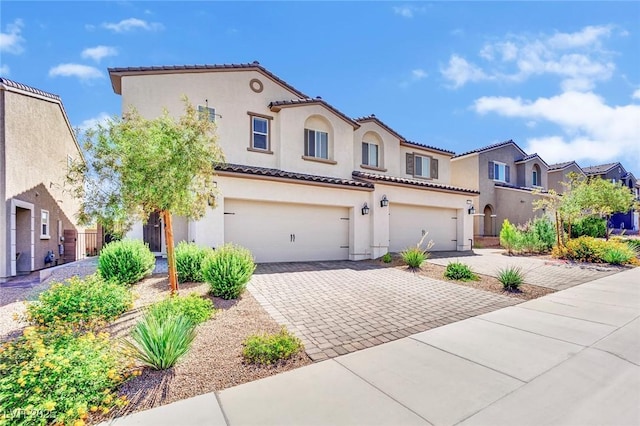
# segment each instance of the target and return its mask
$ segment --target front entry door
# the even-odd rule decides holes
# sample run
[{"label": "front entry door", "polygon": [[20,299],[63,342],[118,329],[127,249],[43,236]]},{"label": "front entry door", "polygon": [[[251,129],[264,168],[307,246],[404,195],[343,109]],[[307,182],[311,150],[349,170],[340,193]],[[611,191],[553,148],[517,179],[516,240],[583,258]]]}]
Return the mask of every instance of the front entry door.
[{"label": "front entry door", "polygon": [[143,228],[143,238],[144,242],[148,244],[151,251],[154,252],[161,252],[161,223],[160,216],[159,212],[154,212],[150,214],[148,221]]}]

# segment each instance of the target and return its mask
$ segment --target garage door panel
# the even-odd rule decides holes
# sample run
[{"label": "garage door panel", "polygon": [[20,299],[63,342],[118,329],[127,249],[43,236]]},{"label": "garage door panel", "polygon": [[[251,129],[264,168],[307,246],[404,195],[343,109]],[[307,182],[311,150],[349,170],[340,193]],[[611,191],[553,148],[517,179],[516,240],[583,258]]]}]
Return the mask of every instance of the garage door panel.
[{"label": "garage door panel", "polygon": [[231,199],[226,199],[225,204],[225,241],[238,244],[250,249],[258,262],[300,261],[321,260],[343,260],[349,258],[348,237],[349,233],[348,208],[299,204],[274,203]]},{"label": "garage door panel", "polygon": [[390,228],[389,232],[390,238],[390,251],[398,252],[417,244],[423,236],[423,232],[429,232],[424,241],[434,240],[432,251],[441,251],[456,250],[456,229],[457,225],[456,210],[397,204],[390,204],[389,214],[390,218]]}]

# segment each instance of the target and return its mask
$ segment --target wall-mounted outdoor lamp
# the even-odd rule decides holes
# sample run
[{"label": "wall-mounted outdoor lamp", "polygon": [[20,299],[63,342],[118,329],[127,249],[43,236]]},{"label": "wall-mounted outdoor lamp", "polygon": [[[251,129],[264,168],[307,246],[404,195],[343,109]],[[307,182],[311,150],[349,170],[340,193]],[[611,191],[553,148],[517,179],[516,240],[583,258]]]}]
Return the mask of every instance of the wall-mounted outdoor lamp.
[{"label": "wall-mounted outdoor lamp", "polygon": [[466,202],[469,207],[468,208],[468,214],[471,215],[475,214],[475,208],[474,208],[472,200],[467,200]]},{"label": "wall-mounted outdoor lamp", "polygon": [[370,214],[369,213],[370,208],[368,206],[366,202],[365,202],[361,210],[363,216],[364,215]]},{"label": "wall-mounted outdoor lamp", "polygon": [[215,206],[216,198],[215,200],[215,195],[212,193],[210,193],[207,197],[207,204],[211,207]]},{"label": "wall-mounted outdoor lamp", "polygon": [[381,200],[380,203],[381,207],[387,207],[389,204],[389,202],[386,195],[383,195]]}]

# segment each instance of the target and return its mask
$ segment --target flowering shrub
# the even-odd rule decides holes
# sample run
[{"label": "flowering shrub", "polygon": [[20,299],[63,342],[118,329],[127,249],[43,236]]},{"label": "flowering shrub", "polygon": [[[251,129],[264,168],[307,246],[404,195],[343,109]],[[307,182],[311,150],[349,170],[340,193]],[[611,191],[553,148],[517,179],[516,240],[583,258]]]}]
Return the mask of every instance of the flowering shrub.
[{"label": "flowering shrub", "polygon": [[39,299],[27,305],[27,321],[35,325],[67,324],[75,328],[92,328],[113,320],[132,307],[133,298],[131,293],[128,289],[114,281],[107,282],[97,275],[92,275],[82,279],[75,277],[70,279],[65,283],[56,283],[48,290],[40,294]]},{"label": "flowering shrub", "polygon": [[567,259],[582,262],[602,263],[623,264],[632,263],[637,253],[630,246],[623,242],[618,240],[611,240],[607,241],[586,236],[584,236],[567,241],[564,247],[555,247],[552,253],[555,257]]},{"label": "flowering shrub", "polygon": [[303,343],[296,337],[283,328],[279,333],[275,334],[252,335],[247,338],[244,343],[243,356],[247,362],[268,365],[283,360],[288,359],[296,353],[303,349]]},{"label": "flowering shrub", "polygon": [[88,333],[78,337],[71,333],[52,332],[47,328],[28,327],[20,338],[12,342],[4,343],[0,348],[0,424],[26,425],[64,424],[81,426],[92,412],[106,414],[113,408],[126,405],[126,399],[117,397],[116,388],[132,374],[138,374],[131,370],[132,364],[115,352],[107,334],[103,333],[98,334]]},{"label": "flowering shrub", "polygon": [[184,315],[195,325],[199,324],[208,320],[212,317],[215,311],[212,301],[193,293],[185,297],[175,296],[156,303],[150,306],[148,310],[148,315],[152,315],[159,319],[165,319],[171,316]]}]

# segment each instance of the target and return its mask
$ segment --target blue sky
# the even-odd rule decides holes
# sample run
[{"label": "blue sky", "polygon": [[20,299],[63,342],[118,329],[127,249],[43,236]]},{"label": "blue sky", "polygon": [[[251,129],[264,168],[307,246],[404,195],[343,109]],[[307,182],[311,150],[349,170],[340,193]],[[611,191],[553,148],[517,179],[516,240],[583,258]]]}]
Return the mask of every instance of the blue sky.
[{"label": "blue sky", "polygon": [[0,12],[0,75],[60,95],[73,126],[86,126],[107,115],[120,114],[120,98],[112,91],[106,67],[258,62],[309,96],[320,96],[350,117],[374,114],[410,140],[461,152],[511,138],[529,153],[538,152],[548,163],[575,160],[583,167],[618,160],[640,179],[640,2],[172,2],[24,2],[2,1]]}]

